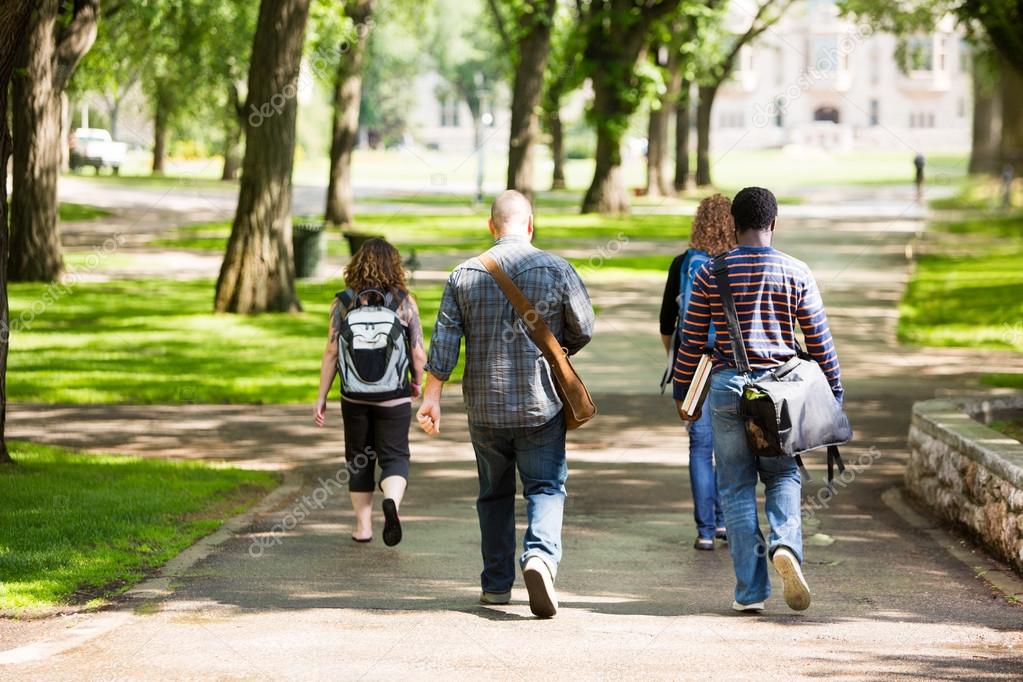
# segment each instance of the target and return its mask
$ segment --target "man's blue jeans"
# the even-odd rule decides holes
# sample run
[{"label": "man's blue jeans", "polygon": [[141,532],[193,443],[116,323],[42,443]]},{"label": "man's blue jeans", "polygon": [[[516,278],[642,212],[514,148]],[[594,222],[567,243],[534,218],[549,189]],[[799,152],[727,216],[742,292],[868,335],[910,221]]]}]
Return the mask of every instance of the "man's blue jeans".
[{"label": "man's blue jeans", "polygon": [[[733,369],[715,370],[712,378],[709,400],[717,459],[717,475],[736,579],[735,600],[743,605],[763,601],[771,594],[767,560],[778,547],[788,547],[801,563],[803,559],[800,500],[801,482],[798,466],[792,457],[755,457],[748,449],[744,424],[737,412],[745,379]],[[757,492],[758,474],[766,489],[766,514],[770,529],[769,539],[766,543],[760,529],[757,514]],[[759,379],[764,373],[752,375],[754,380]]]},{"label": "man's blue jeans", "polygon": [[470,425],[470,435],[476,455],[480,486],[477,507],[481,532],[481,545],[484,568],[480,578],[484,592],[501,593],[511,590],[515,579],[516,529],[515,520],[516,467],[522,481],[527,515],[527,528],[524,538],[524,552],[520,558],[522,564],[533,555],[544,559],[554,575],[562,557],[561,535],[567,476],[566,431],[563,416],[559,413],[552,421],[535,428],[492,428]]},{"label": "man's blue jeans", "polygon": [[725,527],[720,501],[714,463],[714,443],[710,410],[704,410],[700,418],[689,425],[689,465],[691,486],[694,503],[694,515],[699,538],[714,539],[715,529]]}]

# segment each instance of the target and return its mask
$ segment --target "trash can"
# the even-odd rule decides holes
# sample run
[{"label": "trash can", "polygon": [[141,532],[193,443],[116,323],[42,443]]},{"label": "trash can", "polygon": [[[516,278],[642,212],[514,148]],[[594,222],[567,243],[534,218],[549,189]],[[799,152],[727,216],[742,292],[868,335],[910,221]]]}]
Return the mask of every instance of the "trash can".
[{"label": "trash can", "polygon": [[294,225],[292,235],[294,259],[297,278],[308,278],[315,275],[320,261],[325,253],[325,223],[300,223]]},{"label": "trash can", "polygon": [[374,238],[384,238],[380,235],[377,235],[365,233],[351,232],[344,232],[344,236],[346,237],[349,247],[351,256],[354,255],[361,247],[364,243]]}]

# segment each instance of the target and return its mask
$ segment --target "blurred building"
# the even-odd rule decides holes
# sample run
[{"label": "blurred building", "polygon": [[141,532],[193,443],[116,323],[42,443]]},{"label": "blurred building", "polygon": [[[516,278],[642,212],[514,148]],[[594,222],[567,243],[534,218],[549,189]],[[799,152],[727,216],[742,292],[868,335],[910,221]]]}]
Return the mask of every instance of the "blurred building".
[{"label": "blurred building", "polygon": [[[834,0],[807,0],[795,3],[780,22],[760,36],[756,42],[742,50],[734,74],[718,93],[712,116],[712,146],[718,149],[796,146],[840,150],[856,149],[901,150],[964,150],[970,147],[971,85],[968,48],[952,17],[947,17],[929,34],[917,35],[903,43],[900,60],[895,57],[899,44],[894,35],[872,32],[869,26],[840,17]],[[751,18],[746,3],[734,3],[730,19],[736,31],[745,30]]]}]

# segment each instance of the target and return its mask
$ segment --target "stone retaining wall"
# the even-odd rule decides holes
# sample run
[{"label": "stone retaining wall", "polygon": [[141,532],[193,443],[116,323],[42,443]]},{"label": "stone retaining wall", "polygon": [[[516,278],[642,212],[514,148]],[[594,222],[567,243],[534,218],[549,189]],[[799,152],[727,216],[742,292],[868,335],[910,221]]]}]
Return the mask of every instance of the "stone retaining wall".
[{"label": "stone retaining wall", "polygon": [[984,425],[995,413],[1023,409],[1023,393],[986,399],[940,399],[917,403],[914,407],[909,437],[911,453],[905,477],[910,492],[940,516],[973,534],[995,555],[1023,574],[1023,444]]}]

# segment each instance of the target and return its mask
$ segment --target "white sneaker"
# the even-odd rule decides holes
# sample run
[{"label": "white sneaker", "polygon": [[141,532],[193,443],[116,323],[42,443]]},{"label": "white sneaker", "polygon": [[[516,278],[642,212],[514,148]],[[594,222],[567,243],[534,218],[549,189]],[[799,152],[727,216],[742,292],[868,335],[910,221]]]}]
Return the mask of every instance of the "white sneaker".
[{"label": "white sneaker", "polygon": [[510,601],[511,595],[511,591],[500,593],[492,593],[483,591],[481,594],[480,603],[486,605],[507,605]]},{"label": "white sneaker", "polygon": [[799,562],[791,551],[785,547],[781,547],[774,552],[771,563],[781,576],[784,584],[784,597],[787,604],[791,609],[799,611],[805,610],[809,607],[811,600],[809,588],[802,573]]},{"label": "white sneaker", "polygon": [[733,601],[732,607],[734,611],[755,613],[764,610],[766,604],[762,601],[744,605],[736,601]]},{"label": "white sneaker", "polygon": [[528,593],[531,612],[539,618],[552,618],[557,614],[558,604],[551,571],[547,563],[536,555],[528,559],[523,567],[523,576]]}]

